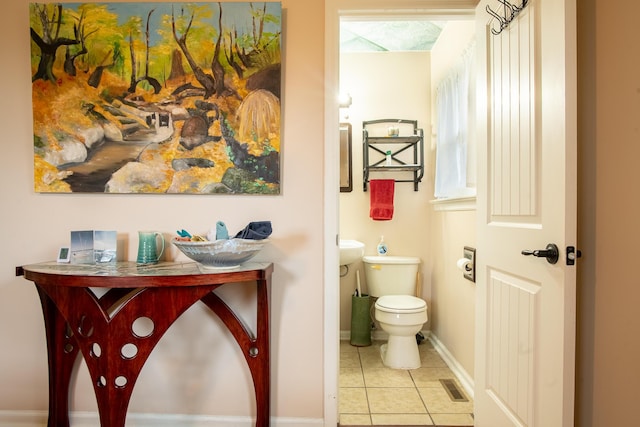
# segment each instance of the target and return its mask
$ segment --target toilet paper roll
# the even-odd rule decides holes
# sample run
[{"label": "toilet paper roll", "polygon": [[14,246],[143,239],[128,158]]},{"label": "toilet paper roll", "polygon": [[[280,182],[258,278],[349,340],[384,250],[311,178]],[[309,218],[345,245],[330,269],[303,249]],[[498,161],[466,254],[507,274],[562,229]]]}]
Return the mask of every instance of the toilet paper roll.
[{"label": "toilet paper roll", "polygon": [[470,264],[471,260],[466,258],[462,258],[457,261],[457,268],[461,270],[466,272],[471,271],[472,268]]}]

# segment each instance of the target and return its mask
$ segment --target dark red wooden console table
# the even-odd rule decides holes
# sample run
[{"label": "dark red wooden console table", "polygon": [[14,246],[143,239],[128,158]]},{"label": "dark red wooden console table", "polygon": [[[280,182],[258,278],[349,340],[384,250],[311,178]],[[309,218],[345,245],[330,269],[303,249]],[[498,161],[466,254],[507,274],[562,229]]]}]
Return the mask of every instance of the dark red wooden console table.
[{"label": "dark red wooden console table", "polygon": [[[269,426],[270,404],[269,295],[273,265],[269,263],[246,263],[233,270],[200,270],[196,263],[161,263],[149,266],[139,266],[131,261],[108,265],[73,265],[50,262],[19,267],[17,272],[35,283],[41,300],[46,332],[49,374],[49,412],[48,427],[69,427],[69,389],[72,373],[79,353],[84,359],[93,382],[102,427],[124,427],[128,405],[138,376],[155,345],[178,317],[196,302],[201,301],[222,320],[242,350],[253,379],[256,401],[256,427]],[[212,291],[222,285],[255,280],[257,287],[257,324],[255,335],[228,305]],[[100,297],[91,288],[105,288],[106,292]]]}]

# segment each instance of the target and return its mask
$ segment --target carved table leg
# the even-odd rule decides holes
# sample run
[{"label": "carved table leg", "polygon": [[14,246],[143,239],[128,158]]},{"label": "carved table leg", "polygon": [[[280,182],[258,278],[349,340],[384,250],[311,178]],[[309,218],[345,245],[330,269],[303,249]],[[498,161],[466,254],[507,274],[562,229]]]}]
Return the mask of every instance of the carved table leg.
[{"label": "carved table leg", "polygon": [[[211,291],[211,286],[162,288],[139,288],[121,299],[117,305],[118,309],[110,315],[111,310],[101,305],[100,301],[88,288],[72,287],[41,286],[46,303],[45,320],[54,327],[56,334],[66,325],[60,313],[64,314],[75,333],[72,340],[74,355],[81,351],[93,383],[102,427],[124,427],[129,403],[136,381],[148,357],[160,339],[172,324],[184,311]],[[68,415],[63,416],[68,407],[68,385],[73,363],[59,357],[67,349],[61,339],[49,341],[50,354],[51,392],[56,394],[51,414],[56,421],[47,427],[68,427]],[[148,334],[144,332],[136,333],[136,323],[145,318],[152,326]],[[129,348],[133,355],[127,355]],[[47,336],[54,335],[48,331]]]},{"label": "carved table leg", "polygon": [[50,298],[43,292],[41,288],[37,287],[41,302],[45,326],[47,345],[49,381],[49,412],[48,427],[69,427],[69,387],[74,365],[78,355],[79,349],[72,337],[72,332],[66,321]]},{"label": "carved table leg", "polygon": [[256,427],[268,427],[270,423],[270,348],[269,305],[270,275],[266,278],[257,280],[257,336],[254,336],[232,309],[220,298],[214,293],[208,293],[200,300],[207,305],[218,316],[229,330],[242,350],[253,380],[256,399]]},{"label": "carved table leg", "polygon": [[257,284],[258,299],[257,314],[257,336],[256,347],[258,351],[258,356],[255,361],[257,366],[254,373],[254,382],[256,395],[257,413],[256,427],[268,427],[270,418],[270,325],[269,302],[270,280],[268,277],[266,280],[259,280]]}]

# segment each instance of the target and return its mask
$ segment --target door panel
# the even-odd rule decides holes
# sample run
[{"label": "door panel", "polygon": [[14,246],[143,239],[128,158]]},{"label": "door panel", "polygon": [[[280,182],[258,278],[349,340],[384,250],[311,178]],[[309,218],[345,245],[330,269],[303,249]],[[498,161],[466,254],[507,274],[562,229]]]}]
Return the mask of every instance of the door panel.
[{"label": "door panel", "polygon": [[[496,23],[486,11],[487,4],[494,10],[503,10],[501,0],[482,0],[477,8],[478,38],[478,117],[488,117],[479,121],[478,230],[475,396],[475,420],[478,427],[524,426],[573,426],[575,343],[575,266],[566,266],[565,259],[567,246],[576,244],[576,183],[575,0],[529,0],[528,4],[498,36],[491,33]],[[522,250],[544,249],[549,242],[561,248],[558,264],[549,264],[546,259],[521,255]]]},{"label": "door panel", "polygon": [[532,4],[521,12],[511,26],[499,36],[487,37],[491,76],[490,86],[492,105],[493,160],[491,169],[492,181],[492,216],[506,215],[512,217],[536,214],[536,185],[537,179],[535,165],[536,160],[535,143],[536,136],[535,121],[535,59],[534,54],[536,5]]},{"label": "door panel", "polygon": [[540,303],[539,298],[540,284],[500,271],[490,270],[487,288],[487,310],[490,314],[487,327],[487,347],[490,349],[487,354],[487,375],[486,390],[495,405],[501,406],[503,412],[510,418],[523,425],[533,425],[531,417],[534,377],[536,376],[533,353],[536,331],[535,325],[538,321]]}]

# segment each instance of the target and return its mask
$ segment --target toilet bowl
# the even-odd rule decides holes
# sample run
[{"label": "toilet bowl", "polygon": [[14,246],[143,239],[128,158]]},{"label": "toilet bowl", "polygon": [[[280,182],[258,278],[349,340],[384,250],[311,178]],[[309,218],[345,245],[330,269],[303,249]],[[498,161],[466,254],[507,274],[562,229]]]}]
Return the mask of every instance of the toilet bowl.
[{"label": "toilet bowl", "polygon": [[418,369],[421,365],[416,335],[428,319],[426,302],[415,296],[417,274],[420,262],[420,258],[410,257],[378,256],[367,256],[363,257],[365,267],[365,277],[370,295],[377,298],[375,304],[375,317],[383,331],[389,335],[388,342],[381,347],[381,356],[384,365],[391,368],[400,369]]}]

